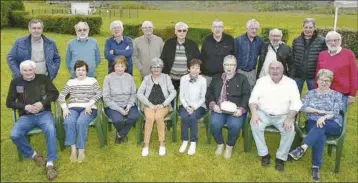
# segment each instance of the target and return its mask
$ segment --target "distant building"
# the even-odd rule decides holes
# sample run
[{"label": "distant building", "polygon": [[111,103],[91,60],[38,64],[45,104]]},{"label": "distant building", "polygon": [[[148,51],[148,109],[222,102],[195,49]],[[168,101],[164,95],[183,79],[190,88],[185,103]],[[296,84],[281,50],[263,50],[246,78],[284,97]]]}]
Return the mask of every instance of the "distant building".
[{"label": "distant building", "polygon": [[86,15],[91,14],[90,3],[88,2],[71,2],[71,10],[72,14],[79,14]]}]

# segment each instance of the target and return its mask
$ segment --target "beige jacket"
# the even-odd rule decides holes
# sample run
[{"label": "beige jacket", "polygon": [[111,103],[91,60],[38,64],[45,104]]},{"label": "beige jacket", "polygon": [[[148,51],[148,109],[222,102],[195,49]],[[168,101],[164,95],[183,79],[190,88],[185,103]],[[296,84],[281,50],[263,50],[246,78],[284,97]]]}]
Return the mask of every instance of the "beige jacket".
[{"label": "beige jacket", "polygon": [[162,38],[155,35],[152,35],[151,39],[149,40],[143,35],[134,40],[134,47],[133,60],[137,68],[139,69],[142,76],[143,77],[147,76],[147,75],[151,74],[150,67],[150,63],[152,59],[156,57],[159,58],[161,54],[163,47],[164,42],[163,42]]}]

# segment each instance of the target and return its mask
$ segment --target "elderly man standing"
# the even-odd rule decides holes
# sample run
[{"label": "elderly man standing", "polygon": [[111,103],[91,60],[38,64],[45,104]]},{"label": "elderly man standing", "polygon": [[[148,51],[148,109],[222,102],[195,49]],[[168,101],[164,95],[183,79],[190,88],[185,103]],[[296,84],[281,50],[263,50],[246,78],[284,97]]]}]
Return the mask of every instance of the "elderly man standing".
[{"label": "elderly man standing", "polygon": [[314,85],[314,80],[316,72],[317,61],[319,53],[324,50],[328,50],[324,39],[325,38],[317,34],[316,27],[316,23],[315,19],[311,18],[306,18],[303,22],[303,31],[300,36],[294,39],[292,48],[293,52],[293,60],[294,58],[292,69],[292,75],[297,84],[300,93],[301,95],[304,83],[306,81],[308,90],[313,89]]},{"label": "elderly man standing", "polygon": [[36,65],[36,74],[44,74],[48,76],[52,80],[57,76],[60,65],[60,61],[61,59],[55,42],[47,37],[43,36],[43,30],[44,26],[42,21],[37,19],[32,19],[28,24],[30,35],[17,39],[14,44],[7,58],[8,64],[13,74],[14,79],[21,76],[19,67],[20,63],[26,60],[31,60],[35,61]]},{"label": "elderly man standing", "polygon": [[[335,77],[331,85],[331,89],[340,92],[343,96],[343,111],[347,113],[348,104],[354,103],[358,86],[357,85],[357,70],[356,57],[353,51],[349,49],[341,47],[342,39],[341,35],[337,32],[331,31],[327,33],[325,40],[327,44],[328,50],[323,51],[319,53],[316,71],[317,72],[321,69],[328,69],[333,71]],[[317,87],[317,82],[314,86]]]},{"label": "elderly man standing", "polygon": [[139,37],[134,40],[134,46],[133,61],[136,65],[140,72],[143,79],[146,75],[147,75],[151,74],[150,65],[152,59],[155,58],[159,58],[163,49],[163,45],[164,43],[161,37],[159,37],[153,34],[154,27],[152,22],[150,21],[145,21],[142,23],[142,27],[143,35]]},{"label": "elderly man standing", "polygon": [[132,75],[133,73],[133,65],[132,61],[133,49],[133,43],[131,38],[123,35],[123,23],[119,20],[117,20],[112,22],[110,26],[110,30],[112,31],[113,36],[107,39],[105,45],[105,49],[104,51],[105,57],[108,61],[108,74],[112,73],[114,71],[112,66],[114,61],[114,58],[118,56],[123,56],[126,58],[128,65],[128,73]]},{"label": "elderly man standing", "polygon": [[235,39],[235,54],[238,63],[237,72],[244,74],[247,77],[250,84],[251,90],[252,90],[256,82],[256,67],[258,58],[261,53],[262,46],[264,42],[263,43],[263,39],[259,36],[257,36],[258,30],[260,26],[259,22],[254,19],[252,19],[247,21],[246,26],[247,32],[236,38]]},{"label": "elderly man standing", "polygon": [[296,84],[294,80],[282,74],[284,69],[282,63],[277,61],[272,61],[269,66],[269,75],[264,76],[258,80],[251,94],[249,101],[249,106],[252,114],[251,123],[252,132],[258,151],[258,155],[262,157],[261,165],[266,168],[270,163],[270,155],[264,137],[264,131],[266,127],[272,125],[280,131],[281,135],[280,145],[276,155],[276,163],[275,168],[279,171],[284,171],[284,163],[287,159],[290,148],[295,136],[294,125],[295,117],[302,105],[299,92]]},{"label": "elderly man standing", "polygon": [[[27,158],[32,158],[37,166],[43,167],[46,164],[47,179],[52,180],[57,176],[53,161],[58,159],[57,155],[55,121],[51,111],[51,102],[55,101],[60,94],[50,79],[44,75],[40,74],[35,74],[36,68],[36,62],[29,60],[27,60],[20,63],[20,69],[21,77],[15,78],[11,81],[7,97],[6,104],[7,108],[17,109],[20,117],[14,126],[11,132],[11,138],[23,155]],[[35,151],[27,141],[25,135],[35,127],[41,128],[45,135],[47,147],[47,164],[41,154]]]},{"label": "elderly man standing", "polygon": [[175,23],[175,33],[176,37],[167,40],[164,45],[162,53],[160,58],[162,59],[164,64],[163,73],[168,74],[171,78],[173,85],[178,92],[181,77],[187,74],[189,69],[191,60],[199,57],[200,53],[197,43],[194,41],[186,38],[188,30],[188,25],[182,22]]},{"label": "elderly man standing", "polygon": [[88,65],[89,66],[88,71],[88,76],[91,77],[95,77],[96,75],[96,69],[100,63],[101,61],[101,57],[99,48],[98,43],[94,38],[88,37],[89,31],[89,27],[87,23],[88,22],[83,22],[81,21],[74,26],[77,36],[76,38],[72,39],[69,43],[67,48],[66,59],[66,65],[71,75],[71,78],[75,78],[75,72],[74,67],[75,63],[79,60],[84,60]]},{"label": "elderly man standing", "polygon": [[284,68],[284,75],[291,77],[290,76],[291,66],[293,62],[292,52],[291,48],[287,45],[282,43],[281,41],[283,35],[281,30],[277,29],[272,29],[269,33],[269,43],[264,43],[261,50],[261,54],[259,58],[257,69],[257,79],[264,76],[269,74],[269,69],[268,67],[271,62],[276,60],[282,63]]},{"label": "elderly man standing", "polygon": [[209,86],[214,75],[223,73],[224,69],[223,68],[223,61],[225,56],[230,55],[234,55],[234,40],[232,36],[224,33],[224,24],[222,20],[217,19],[212,22],[212,34],[206,37],[202,45],[201,51],[200,58],[203,63],[202,73],[204,78],[207,80],[207,85]]}]

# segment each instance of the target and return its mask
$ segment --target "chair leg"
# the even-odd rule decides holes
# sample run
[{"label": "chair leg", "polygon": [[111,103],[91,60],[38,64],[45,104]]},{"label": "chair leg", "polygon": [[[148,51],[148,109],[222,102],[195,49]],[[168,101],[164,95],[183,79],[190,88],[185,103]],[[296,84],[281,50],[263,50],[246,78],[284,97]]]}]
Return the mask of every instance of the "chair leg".
[{"label": "chair leg", "polygon": [[333,145],[328,145],[327,149],[328,151],[328,155],[331,156],[332,156],[332,153]]},{"label": "chair leg", "polygon": [[64,146],[65,140],[65,132],[64,127],[61,123],[59,119],[58,118],[55,122],[56,131],[56,135],[59,143],[60,149],[62,152],[65,148],[65,144]]},{"label": "chair leg", "polygon": [[100,148],[104,147],[105,146],[105,142],[104,139],[102,126],[101,122],[99,118],[96,118],[95,125],[97,133],[98,141],[99,139]]},{"label": "chair leg", "polygon": [[336,147],[336,151],[335,166],[335,171],[333,172],[338,173],[340,168],[340,163],[342,154],[344,141],[344,136],[338,143]]},{"label": "chair leg", "polygon": [[174,115],[173,113],[171,117],[172,119],[171,118],[172,124],[172,130],[173,128],[172,133],[172,142],[176,143],[175,142],[177,141],[177,114],[174,110]]},{"label": "chair leg", "polygon": [[104,145],[108,145],[108,126],[109,122],[108,118],[101,119],[103,120],[102,126],[103,134],[103,139]]},{"label": "chair leg", "polygon": [[143,131],[144,130],[143,125],[144,121],[144,117],[140,114],[137,122],[137,144],[140,145],[142,141]]},{"label": "chair leg", "polygon": [[244,127],[243,131],[244,135],[244,152],[251,152],[252,146],[252,135],[250,126],[249,121],[250,120],[246,120],[244,123]]},{"label": "chair leg", "polygon": [[108,126],[108,131],[111,132],[112,132],[112,123],[109,123]]},{"label": "chair leg", "polygon": [[211,138],[210,129],[209,122],[210,118],[209,120],[210,117],[209,114],[207,114],[204,119],[204,122],[206,129],[207,143],[210,144],[211,144]]}]

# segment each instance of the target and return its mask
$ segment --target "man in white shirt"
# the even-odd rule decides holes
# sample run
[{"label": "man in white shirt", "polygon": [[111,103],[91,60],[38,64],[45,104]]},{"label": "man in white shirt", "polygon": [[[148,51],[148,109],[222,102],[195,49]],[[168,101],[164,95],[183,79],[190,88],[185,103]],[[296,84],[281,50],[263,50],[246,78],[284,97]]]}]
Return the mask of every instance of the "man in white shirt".
[{"label": "man in white shirt", "polygon": [[264,76],[259,79],[254,87],[249,100],[249,105],[252,115],[251,122],[250,120],[253,135],[258,151],[258,155],[262,157],[262,161],[261,165],[265,167],[270,164],[270,156],[264,137],[264,131],[267,126],[273,125],[280,131],[281,135],[280,145],[276,155],[276,163],[275,168],[279,171],[284,171],[284,163],[287,159],[289,151],[295,136],[294,125],[295,117],[302,105],[299,92],[296,84],[294,80],[282,74],[284,69],[282,63],[277,61],[274,61],[269,64],[269,75]]}]

